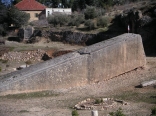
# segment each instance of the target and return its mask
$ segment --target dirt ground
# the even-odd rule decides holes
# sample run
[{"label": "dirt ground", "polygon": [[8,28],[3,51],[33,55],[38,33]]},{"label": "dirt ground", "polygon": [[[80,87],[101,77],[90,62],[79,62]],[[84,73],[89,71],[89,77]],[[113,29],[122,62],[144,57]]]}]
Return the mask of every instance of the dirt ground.
[{"label": "dirt ground", "polygon": [[[148,80],[152,79],[156,79],[156,57],[147,57],[147,64],[144,69],[140,68],[124,74],[109,80],[100,82],[99,83],[95,83],[81,87],[67,89],[63,89],[56,91],[50,91],[46,92],[34,93],[33,95],[29,94],[23,94],[0,97],[0,116],[71,116],[71,113],[75,104],[87,98],[110,98],[123,100],[129,104],[123,105],[120,103],[118,103],[112,107],[105,109],[98,110],[100,116],[109,116],[109,113],[117,110],[122,107],[122,110],[126,116],[150,116],[152,107],[156,106],[156,89],[155,85],[149,87],[141,88],[136,87],[142,82]],[[67,44],[64,44],[57,42],[46,44],[43,42],[32,45],[27,45],[19,43],[13,42],[9,42],[5,44],[8,47],[14,47],[14,51],[15,50],[19,51],[23,49],[26,50],[42,48],[43,49],[47,48],[61,50],[74,50],[84,47],[82,46],[71,46]],[[91,110],[78,110],[79,116],[91,116]],[[16,65],[13,62],[12,66]]]}]

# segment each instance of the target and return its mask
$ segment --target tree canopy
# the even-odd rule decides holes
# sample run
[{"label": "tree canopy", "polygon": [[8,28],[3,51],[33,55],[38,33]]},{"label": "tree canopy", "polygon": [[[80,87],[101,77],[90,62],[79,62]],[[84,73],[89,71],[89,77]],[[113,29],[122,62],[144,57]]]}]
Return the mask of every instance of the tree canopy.
[{"label": "tree canopy", "polygon": [[20,27],[26,24],[30,18],[30,15],[24,12],[20,11],[16,8],[12,6],[8,11],[8,16],[10,20],[9,19],[9,23],[13,24],[17,27]]},{"label": "tree canopy", "polygon": [[10,24],[14,24],[16,27],[20,27],[26,24],[28,21],[30,17],[29,14],[26,13],[18,10],[18,9],[13,6],[9,7],[4,4],[0,2],[0,35],[5,35],[6,29],[7,31],[8,26],[10,26]]}]

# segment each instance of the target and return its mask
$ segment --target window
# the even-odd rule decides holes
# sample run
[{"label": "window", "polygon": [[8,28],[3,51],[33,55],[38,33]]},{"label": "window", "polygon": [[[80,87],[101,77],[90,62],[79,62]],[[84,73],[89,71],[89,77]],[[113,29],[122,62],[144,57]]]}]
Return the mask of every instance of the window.
[{"label": "window", "polygon": [[48,10],[48,15],[49,17],[50,13]]},{"label": "window", "polygon": [[35,13],[35,17],[38,17],[40,15],[37,13]]}]

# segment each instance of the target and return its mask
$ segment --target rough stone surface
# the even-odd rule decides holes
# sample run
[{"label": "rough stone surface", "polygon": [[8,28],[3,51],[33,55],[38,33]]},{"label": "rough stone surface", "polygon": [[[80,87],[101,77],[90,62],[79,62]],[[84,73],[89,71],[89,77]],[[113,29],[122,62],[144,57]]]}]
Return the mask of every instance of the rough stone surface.
[{"label": "rough stone surface", "polygon": [[132,70],[137,68],[145,66],[146,63],[145,56],[142,44],[141,36],[134,34],[124,34],[106,41],[101,42],[85,48],[79,50],[53,59],[24,69],[23,70],[8,74],[0,77],[0,95],[13,94],[17,93],[28,92],[48,90],[52,90],[67,89],[73,87],[82,86],[89,83],[95,83],[101,81],[110,79],[114,77]]}]

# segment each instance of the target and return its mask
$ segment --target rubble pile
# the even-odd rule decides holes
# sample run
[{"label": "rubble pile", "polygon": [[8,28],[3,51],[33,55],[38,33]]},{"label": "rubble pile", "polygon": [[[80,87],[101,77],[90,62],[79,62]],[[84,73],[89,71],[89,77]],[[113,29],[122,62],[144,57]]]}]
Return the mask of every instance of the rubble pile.
[{"label": "rubble pile", "polygon": [[39,50],[30,51],[16,52],[12,52],[4,53],[0,58],[0,59],[4,60],[15,61],[29,61],[27,60],[36,61],[40,61],[42,58],[45,52],[44,50],[38,49]]}]

